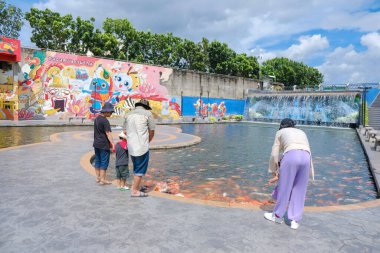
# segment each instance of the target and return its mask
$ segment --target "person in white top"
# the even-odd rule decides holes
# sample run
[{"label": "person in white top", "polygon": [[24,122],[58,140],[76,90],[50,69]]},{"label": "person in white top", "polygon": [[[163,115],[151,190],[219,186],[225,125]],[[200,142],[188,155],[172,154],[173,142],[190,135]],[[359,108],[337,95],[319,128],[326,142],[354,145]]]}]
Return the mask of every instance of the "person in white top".
[{"label": "person in white top", "polygon": [[[268,171],[273,174],[274,178],[279,177],[278,184],[274,193],[274,197],[276,202],[273,212],[263,214],[266,219],[279,223],[283,223],[283,217],[287,211],[289,220],[291,221],[290,225],[292,229],[297,229],[302,216],[307,188],[310,174],[314,180],[314,170],[312,162],[310,148],[307,136],[302,130],[295,128],[295,124],[293,120],[286,118],[281,121],[280,127],[276,134],[270,158]],[[275,181],[271,178],[270,182]]]},{"label": "person in white top", "polygon": [[135,104],[135,109],[130,112],[126,115],[125,127],[127,135],[128,146],[128,150],[132,160],[134,169],[133,168],[134,177],[131,194],[132,197],[144,197],[149,196],[140,190],[140,185],[142,178],[146,173],[148,167],[149,157],[149,144],[152,140],[154,136],[155,126],[155,122],[152,113],[150,112],[151,108],[148,100],[142,99]]}]

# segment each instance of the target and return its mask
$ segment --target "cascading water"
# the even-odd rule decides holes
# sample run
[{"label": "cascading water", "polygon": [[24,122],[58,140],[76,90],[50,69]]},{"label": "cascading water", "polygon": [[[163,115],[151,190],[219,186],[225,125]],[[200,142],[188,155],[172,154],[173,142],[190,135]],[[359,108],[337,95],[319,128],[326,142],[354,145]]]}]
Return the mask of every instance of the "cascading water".
[{"label": "cascading water", "polygon": [[245,108],[245,116],[248,120],[259,121],[278,121],[284,118],[290,118],[294,120],[299,124],[310,125],[317,125],[338,126],[345,127],[357,124],[359,119],[360,97],[360,93],[356,92],[348,92],[340,93],[334,92],[328,93],[324,92],[318,93],[315,92],[311,93],[275,93],[271,94],[265,93],[258,93],[247,98]]}]

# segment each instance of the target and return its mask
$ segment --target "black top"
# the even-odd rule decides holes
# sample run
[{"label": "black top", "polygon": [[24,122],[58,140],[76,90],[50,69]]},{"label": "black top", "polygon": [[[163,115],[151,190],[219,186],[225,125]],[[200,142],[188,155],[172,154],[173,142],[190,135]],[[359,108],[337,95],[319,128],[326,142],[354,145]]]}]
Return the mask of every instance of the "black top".
[{"label": "black top", "polygon": [[111,129],[110,124],[107,118],[101,115],[100,115],[98,116],[97,116],[94,122],[94,138],[93,147],[101,149],[105,149],[109,150],[110,148],[110,144],[106,134],[106,132],[112,132]]},{"label": "black top", "polygon": [[116,157],[115,166],[129,165],[128,164],[129,157],[128,155],[128,151],[127,149],[123,149],[119,142],[115,145],[115,149]]}]

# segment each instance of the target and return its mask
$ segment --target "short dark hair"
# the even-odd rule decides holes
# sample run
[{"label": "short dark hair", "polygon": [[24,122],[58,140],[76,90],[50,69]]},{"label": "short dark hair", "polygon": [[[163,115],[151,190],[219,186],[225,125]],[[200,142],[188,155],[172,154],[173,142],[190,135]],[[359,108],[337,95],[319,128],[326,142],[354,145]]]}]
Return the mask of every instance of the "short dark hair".
[{"label": "short dark hair", "polygon": [[284,128],[295,127],[296,124],[295,123],[292,119],[288,118],[286,118],[282,120],[280,124],[279,130],[280,130]]}]

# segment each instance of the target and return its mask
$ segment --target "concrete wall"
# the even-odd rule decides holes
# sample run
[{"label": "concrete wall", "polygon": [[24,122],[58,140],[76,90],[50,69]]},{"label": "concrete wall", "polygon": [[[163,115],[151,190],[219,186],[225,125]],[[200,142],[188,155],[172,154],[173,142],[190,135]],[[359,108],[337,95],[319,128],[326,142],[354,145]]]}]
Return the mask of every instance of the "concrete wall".
[{"label": "concrete wall", "polygon": [[258,89],[259,83],[257,80],[245,78],[205,73],[173,69],[173,73],[167,81],[161,81],[161,85],[165,86],[168,90],[168,93],[174,96],[200,96],[201,92],[203,97],[218,98],[243,99],[246,95],[247,89]]}]

